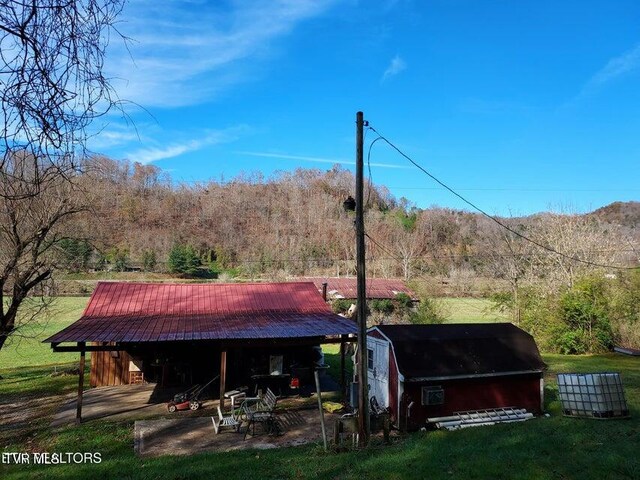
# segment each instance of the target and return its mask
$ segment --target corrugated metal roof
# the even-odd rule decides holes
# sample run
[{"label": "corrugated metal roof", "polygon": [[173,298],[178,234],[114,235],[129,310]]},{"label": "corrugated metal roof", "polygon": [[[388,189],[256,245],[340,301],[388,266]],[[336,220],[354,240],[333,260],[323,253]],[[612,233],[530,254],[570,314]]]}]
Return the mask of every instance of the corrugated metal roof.
[{"label": "corrugated metal roof", "polygon": [[[403,280],[397,279],[366,278],[366,297],[369,299],[394,299],[398,293],[404,293],[408,295],[413,299],[417,299],[415,292],[408,288]],[[325,278],[319,277],[310,277],[304,279],[313,282],[320,291],[322,290],[322,284],[327,283],[328,298],[342,298],[353,299],[357,298],[357,278],[343,278],[329,277]]]},{"label": "corrugated metal roof", "polygon": [[400,371],[406,378],[476,375],[542,370],[545,366],[533,337],[513,324],[507,323],[487,323],[483,324],[404,325],[380,325],[376,327],[392,342]]},{"label": "corrugated metal roof", "polygon": [[222,284],[186,284],[99,282],[81,318],[73,324],[45,340],[46,342],[143,342],[189,340],[286,338],[309,337],[346,334],[355,334],[357,330],[354,322],[334,314],[323,300],[311,282],[284,283]]}]

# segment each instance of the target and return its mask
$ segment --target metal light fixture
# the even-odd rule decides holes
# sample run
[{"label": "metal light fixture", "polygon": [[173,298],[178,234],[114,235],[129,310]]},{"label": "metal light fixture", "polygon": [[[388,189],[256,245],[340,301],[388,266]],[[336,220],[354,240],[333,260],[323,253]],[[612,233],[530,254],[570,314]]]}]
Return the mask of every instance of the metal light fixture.
[{"label": "metal light fixture", "polygon": [[352,196],[348,196],[348,197],[343,203],[343,207],[345,211],[345,212],[354,211],[355,211],[356,206],[356,202]]}]

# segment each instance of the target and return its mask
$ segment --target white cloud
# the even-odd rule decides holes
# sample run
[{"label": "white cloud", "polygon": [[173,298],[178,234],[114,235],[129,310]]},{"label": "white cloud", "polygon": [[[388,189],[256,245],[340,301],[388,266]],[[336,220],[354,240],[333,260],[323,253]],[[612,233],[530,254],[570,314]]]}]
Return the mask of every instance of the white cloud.
[{"label": "white cloud", "polygon": [[238,139],[241,133],[247,130],[247,126],[239,126],[207,133],[198,138],[163,146],[143,148],[129,153],[124,156],[134,162],[145,164],[160,160],[179,156],[185,153],[199,150],[207,146],[233,142]]},{"label": "white cloud", "polygon": [[605,84],[634,70],[640,68],[640,43],[630,50],[617,57],[615,57],[608,61],[606,65],[594,75],[591,78],[586,84],[582,90],[581,95],[590,94]]},{"label": "white cloud", "polygon": [[[284,154],[275,153],[259,152],[237,151],[236,154],[268,158],[276,158],[288,160],[297,160],[309,162],[334,164],[355,165],[355,162],[347,160],[305,156]],[[396,164],[376,163],[369,164],[373,167],[389,168],[402,169],[409,168],[411,167]]]},{"label": "white cloud", "polygon": [[128,51],[121,42],[112,41],[108,58],[107,70],[113,81],[120,97],[147,107],[156,106],[167,107],[188,105],[211,99],[222,90],[247,79],[255,63],[271,54],[274,42],[288,34],[303,21],[321,14],[336,0],[276,0],[232,1],[223,8],[219,2],[203,2],[196,5],[189,1],[169,2],[156,2],[151,0],[129,3],[124,13],[123,22],[118,28],[131,39]]},{"label": "white cloud", "polygon": [[112,126],[90,136],[88,142],[90,149],[95,150],[103,150],[112,148],[134,141],[139,141],[142,139],[135,130],[133,131],[120,130],[118,126]]},{"label": "white cloud", "polygon": [[391,61],[389,65],[383,74],[381,81],[383,82],[389,78],[398,74],[406,69],[407,65],[405,61],[397,54]]}]

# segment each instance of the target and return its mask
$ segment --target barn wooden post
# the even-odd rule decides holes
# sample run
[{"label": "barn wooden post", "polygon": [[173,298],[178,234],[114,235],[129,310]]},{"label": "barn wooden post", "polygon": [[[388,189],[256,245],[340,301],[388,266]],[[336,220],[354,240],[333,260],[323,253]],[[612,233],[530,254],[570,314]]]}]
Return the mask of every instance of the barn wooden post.
[{"label": "barn wooden post", "polygon": [[76,424],[80,424],[82,420],[82,411],[83,393],[84,381],[85,359],[85,342],[79,342],[78,345],[80,349],[79,377],[77,399]]},{"label": "barn wooden post", "polygon": [[226,367],[227,355],[227,351],[224,347],[221,351],[220,370],[220,389],[219,400],[220,408],[224,411],[225,404],[225,400],[224,395],[226,388]]}]

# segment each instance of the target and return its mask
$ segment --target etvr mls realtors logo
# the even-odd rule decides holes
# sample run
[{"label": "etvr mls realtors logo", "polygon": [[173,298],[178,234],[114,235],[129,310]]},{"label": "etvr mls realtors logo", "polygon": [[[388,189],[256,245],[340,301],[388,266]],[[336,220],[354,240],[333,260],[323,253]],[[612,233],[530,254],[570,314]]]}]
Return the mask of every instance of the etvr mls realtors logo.
[{"label": "etvr mls realtors logo", "polygon": [[46,452],[40,453],[14,452],[3,452],[1,456],[2,464],[31,464],[46,465],[69,464],[84,464],[88,463],[97,464],[101,463],[101,453],[80,452],[50,453]]}]

